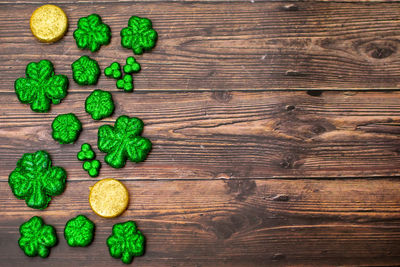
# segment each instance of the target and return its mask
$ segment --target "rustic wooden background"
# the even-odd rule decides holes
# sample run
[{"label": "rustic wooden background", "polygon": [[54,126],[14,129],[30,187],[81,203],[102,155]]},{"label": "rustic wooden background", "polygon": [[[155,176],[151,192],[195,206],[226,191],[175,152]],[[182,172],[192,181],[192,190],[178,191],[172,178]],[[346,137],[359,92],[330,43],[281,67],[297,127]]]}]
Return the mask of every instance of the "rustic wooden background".
[{"label": "rustic wooden background", "polygon": [[[0,0],[0,266],[121,266],[121,262],[110,257],[105,242],[114,223],[135,219],[148,240],[146,255],[135,259],[132,266],[265,266],[288,265],[400,265],[400,93],[394,90],[400,88],[400,5],[397,1],[228,1],[223,0],[171,2],[167,1],[53,1],[66,11],[70,22],[69,31],[61,41],[51,45],[39,44],[30,33],[29,18],[34,9],[47,1],[32,0],[26,1]],[[121,47],[119,33],[132,14],[151,18],[160,39],[153,51],[137,57],[143,71],[135,75],[135,93],[125,93],[115,89],[114,80],[101,77],[97,86],[81,87],[72,81],[70,64],[85,53],[96,59],[103,69],[113,61],[123,62],[132,52]],[[121,114],[140,117],[146,123],[144,135],[152,140],[154,148],[146,162],[139,164],[128,163],[124,169],[115,170],[104,164],[99,178],[89,178],[75,156],[83,142],[91,143],[103,163],[103,155],[96,148],[97,127],[106,123],[111,124]],[[40,149],[49,151],[55,164],[66,168],[68,175],[67,189],[62,195],[54,198],[46,211],[33,210],[12,195],[7,182],[8,176],[23,153]],[[27,62],[49,59],[54,62],[56,73],[68,75],[71,84],[66,100],[46,114],[35,113],[17,100],[13,87],[16,78],[23,76]],[[129,189],[131,198],[129,209],[118,219],[102,219],[91,212],[87,200],[90,186],[100,179],[110,177],[122,180]],[[26,257],[17,245],[19,224],[38,214],[57,229],[59,242],[46,260]],[[112,28],[113,42],[96,53],[78,50],[72,36],[77,19],[95,12]],[[62,236],[67,219],[83,213],[97,224],[95,241],[89,248],[69,248]],[[55,115],[75,111],[85,128],[75,145],[60,145],[51,138],[50,124]],[[115,116],[95,123],[84,111],[84,100],[95,87],[112,92],[116,105]]]}]

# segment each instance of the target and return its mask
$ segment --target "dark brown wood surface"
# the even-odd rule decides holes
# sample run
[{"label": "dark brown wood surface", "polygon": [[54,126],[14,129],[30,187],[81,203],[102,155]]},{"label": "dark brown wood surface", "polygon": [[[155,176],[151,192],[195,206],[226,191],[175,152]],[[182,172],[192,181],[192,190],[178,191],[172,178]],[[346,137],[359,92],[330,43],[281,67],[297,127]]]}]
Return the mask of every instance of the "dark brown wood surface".
[{"label": "dark brown wood surface", "polygon": [[[257,266],[306,265],[321,266],[344,265],[400,265],[400,92],[394,91],[400,88],[399,29],[400,7],[398,1],[181,1],[53,1],[65,10],[70,20],[69,32],[61,41],[51,45],[39,44],[29,32],[29,18],[34,9],[48,1],[0,1],[0,266],[123,266],[121,262],[110,257],[105,242],[114,223],[134,219],[147,238],[146,255],[135,259],[131,266]],[[154,51],[137,57],[143,70],[135,76],[135,90],[132,94],[117,91],[114,80],[102,76],[97,86],[81,87],[73,82],[70,64],[84,53],[98,60],[102,70],[113,61],[123,62],[132,52],[121,47],[119,33],[131,15],[150,17],[160,36]],[[54,164],[65,167],[68,173],[67,189],[63,194],[54,198],[47,209],[40,211],[29,208],[13,196],[7,182],[9,174],[22,154],[45,148],[52,156]],[[146,126],[143,135],[152,140],[154,147],[146,162],[138,164],[128,163],[124,169],[116,170],[106,165],[96,145],[97,127],[112,123],[122,114],[142,118]],[[46,58],[53,62],[57,73],[68,75],[70,82],[69,94],[60,105],[54,105],[48,114],[35,113],[17,100],[13,87],[14,80],[24,75],[26,63]],[[100,178],[119,178],[128,188],[131,198],[128,210],[121,217],[103,220],[91,211],[87,200],[90,187]],[[59,242],[47,259],[27,258],[17,245],[19,225],[34,215],[42,216],[47,223],[56,226]],[[112,43],[95,54],[77,49],[72,36],[78,18],[97,12],[113,30]],[[63,237],[63,228],[67,220],[79,214],[85,214],[97,224],[95,242],[87,248],[69,248]],[[52,139],[50,125],[56,115],[73,111],[82,122],[84,129],[75,145],[60,145]],[[84,100],[95,87],[112,92],[116,107],[115,115],[100,122],[94,122],[84,110]],[[90,179],[75,156],[83,142],[91,143],[103,164],[100,177]]]}]

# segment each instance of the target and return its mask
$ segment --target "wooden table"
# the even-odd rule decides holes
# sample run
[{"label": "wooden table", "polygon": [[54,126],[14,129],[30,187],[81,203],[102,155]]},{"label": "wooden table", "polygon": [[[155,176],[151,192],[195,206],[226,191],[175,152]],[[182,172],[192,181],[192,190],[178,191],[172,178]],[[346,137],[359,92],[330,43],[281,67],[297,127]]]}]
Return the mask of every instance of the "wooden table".
[{"label": "wooden table", "polygon": [[[114,223],[135,220],[147,238],[146,255],[134,259],[133,266],[265,266],[288,265],[400,265],[400,93],[393,90],[400,88],[400,4],[382,1],[309,1],[301,2],[257,1],[190,1],[178,2],[156,1],[53,1],[66,11],[70,22],[69,31],[61,41],[51,45],[41,44],[34,39],[29,28],[29,18],[34,9],[47,1],[32,0],[26,1],[0,0],[0,266],[121,266],[122,262],[110,257],[105,242]],[[155,50],[135,58],[142,64],[142,71],[134,76],[135,92],[125,93],[116,89],[114,80],[102,76],[96,86],[82,87],[73,82],[70,64],[85,53],[97,60],[103,70],[113,61],[123,62],[133,52],[121,47],[119,33],[132,14],[150,18],[160,36]],[[14,197],[7,183],[8,176],[23,153],[34,152],[41,148],[51,153],[54,165],[64,166],[68,173],[67,188],[63,194],[54,198],[44,211],[31,209]],[[146,126],[143,135],[152,140],[154,147],[147,160],[141,164],[128,163],[125,168],[116,170],[103,163],[104,154],[98,151],[96,134],[99,125],[112,124],[122,114],[142,118]],[[49,58],[54,64],[56,73],[68,75],[70,82],[68,97],[48,113],[35,113],[18,101],[13,88],[14,81],[23,75],[27,63]],[[100,178],[119,178],[128,187],[131,198],[128,210],[118,219],[102,219],[91,211],[87,200],[90,187]],[[36,214],[57,229],[59,242],[47,259],[25,257],[17,245],[19,225]],[[72,35],[78,19],[95,12],[112,28],[112,43],[95,53],[78,50]],[[94,243],[86,248],[67,247],[63,232],[66,220],[83,213],[94,221],[97,227]],[[52,139],[50,125],[56,115],[73,111],[83,123],[84,130],[75,145],[60,145]],[[84,99],[95,88],[112,91],[117,110],[112,117],[95,123],[84,110]],[[103,165],[99,178],[89,178],[75,155],[84,141],[92,144]]]}]

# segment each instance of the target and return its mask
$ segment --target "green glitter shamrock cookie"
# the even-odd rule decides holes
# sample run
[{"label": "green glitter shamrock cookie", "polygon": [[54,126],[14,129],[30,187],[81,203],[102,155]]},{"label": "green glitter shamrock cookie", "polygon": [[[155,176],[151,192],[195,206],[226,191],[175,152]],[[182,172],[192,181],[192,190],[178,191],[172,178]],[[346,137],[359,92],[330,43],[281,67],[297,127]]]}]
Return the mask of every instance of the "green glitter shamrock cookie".
[{"label": "green glitter shamrock cookie", "polygon": [[116,83],[116,85],[118,89],[122,89],[127,92],[133,91],[133,79],[132,75],[128,74],[127,74],[122,78],[124,79],[119,79]]},{"label": "green glitter shamrock cookie", "polygon": [[37,209],[45,209],[50,201],[52,196],[60,195],[65,190],[65,183],[67,175],[64,169],[60,167],[53,166],[49,155],[46,151],[38,151],[34,153],[25,153],[18,161],[14,170],[10,173],[8,183],[14,195],[19,199],[25,199],[27,206]]},{"label": "green glitter shamrock cookie", "polygon": [[123,69],[125,73],[131,74],[132,73],[139,72],[141,70],[141,66],[140,65],[133,56],[131,56],[126,59],[126,65],[124,65]]},{"label": "green glitter shamrock cookie", "polygon": [[99,170],[101,166],[101,165],[100,161],[96,160],[92,160],[94,161],[88,161],[84,162],[82,166],[84,170],[86,170],[91,177],[97,177],[99,174]]},{"label": "green glitter shamrock cookie", "polygon": [[81,151],[78,152],[77,156],[78,160],[82,161],[86,160],[90,160],[94,159],[95,155],[94,151],[92,149],[91,145],[87,143],[85,143],[81,145]]},{"label": "green glitter shamrock cookie", "polygon": [[49,255],[51,247],[55,246],[57,242],[57,238],[55,229],[53,226],[44,224],[44,223],[41,217],[34,216],[28,221],[24,223],[20,226],[19,231],[21,236],[18,241],[20,247],[28,257],[34,257],[38,255],[43,258],[45,258]]},{"label": "green glitter shamrock cookie", "polygon": [[52,127],[53,130],[52,135],[53,139],[57,141],[61,144],[65,144],[74,143],[77,139],[82,129],[82,125],[78,118],[72,113],[67,113],[69,114],[63,114],[59,115],[53,120]]},{"label": "green glitter shamrock cookie", "polygon": [[134,257],[141,256],[144,254],[145,238],[143,234],[138,230],[136,225],[134,221],[129,221],[122,223],[118,223],[113,226],[112,233],[107,240],[107,244],[111,256],[118,259],[121,258],[122,262],[126,264],[130,264]]},{"label": "green glitter shamrock cookie", "polygon": [[109,67],[105,68],[104,73],[106,76],[111,78],[118,79],[122,76],[121,67],[119,63],[117,62],[113,62]]},{"label": "green glitter shamrock cookie", "polygon": [[51,103],[54,104],[59,104],[63,98],[67,95],[68,79],[66,75],[55,75],[54,73],[53,64],[47,60],[41,60],[39,63],[32,62],[27,65],[25,73],[26,73],[26,77],[17,79],[14,84],[15,91],[20,102],[27,104],[30,104],[31,109],[36,112],[45,112],[49,111]]},{"label": "green glitter shamrock cookie", "polygon": [[76,83],[80,85],[93,85],[97,83],[100,73],[100,68],[96,60],[94,60],[89,57],[85,55],[86,56],[82,56],[77,60],[71,64],[72,69],[73,73],[73,78]]},{"label": "green glitter shamrock cookie", "polygon": [[122,29],[120,33],[121,37],[121,45],[128,49],[132,49],[135,54],[141,54],[145,51],[152,49],[155,45],[157,40],[157,33],[152,27],[152,21],[146,18],[141,18],[136,16],[132,16],[128,22],[128,27]]},{"label": "green glitter shamrock cookie", "polygon": [[152,147],[152,143],[146,138],[140,136],[144,126],[142,120],[133,117],[133,118],[124,115],[117,118],[115,126],[105,125],[99,127],[98,134],[98,146],[99,150],[107,154],[105,157],[105,162],[115,168],[121,168],[125,166],[127,158],[128,159],[133,162],[140,162],[145,160]]},{"label": "green glitter shamrock cookie", "polygon": [[76,41],[76,43],[79,49],[83,49],[88,48],[92,52],[98,51],[101,45],[107,45],[110,43],[111,35],[111,30],[108,25],[103,23],[100,16],[96,14],[92,14],[87,17],[80,18],[77,24],[78,28],[74,31],[73,35]]},{"label": "green glitter shamrock cookie", "polygon": [[91,244],[93,240],[95,226],[93,222],[84,215],[78,215],[78,216],[69,220],[66,224],[64,231],[64,236],[69,246],[74,247],[85,247]]},{"label": "green glitter shamrock cookie", "polygon": [[97,89],[92,92],[87,98],[85,102],[85,109],[87,113],[89,113],[94,120],[100,120],[109,116],[111,116],[114,111],[114,104],[111,93],[101,90]]}]

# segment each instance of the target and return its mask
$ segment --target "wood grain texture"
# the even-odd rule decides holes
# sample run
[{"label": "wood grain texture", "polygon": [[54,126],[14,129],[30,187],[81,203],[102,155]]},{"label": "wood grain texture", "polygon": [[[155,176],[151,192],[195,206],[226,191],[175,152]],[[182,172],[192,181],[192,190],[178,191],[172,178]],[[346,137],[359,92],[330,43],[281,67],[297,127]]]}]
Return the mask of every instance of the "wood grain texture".
[{"label": "wood grain texture", "polygon": [[[137,57],[143,65],[143,72],[136,76],[135,86],[137,91],[178,90],[284,90],[333,89],[337,90],[398,89],[400,79],[400,62],[398,58],[398,38],[400,31],[397,22],[400,6],[396,3],[374,3],[297,2],[295,10],[286,7],[288,2],[246,2],[220,3],[197,2],[193,3],[166,2],[100,3],[59,4],[69,16],[70,26],[67,35],[59,42],[53,45],[38,44],[30,32],[28,19],[38,4],[24,4],[2,5],[0,11],[0,59],[0,71],[4,77],[0,91],[12,92],[14,79],[22,75],[27,62],[48,58],[54,62],[58,73],[71,74],[70,64],[84,53],[77,48],[72,35],[78,19],[94,11],[100,14],[105,22],[111,26],[113,37],[111,44],[93,55],[103,68],[115,60],[122,62],[133,53],[121,47],[119,33],[133,14],[151,18],[159,35],[157,46],[152,52]],[[104,87],[115,88],[114,80],[104,78],[99,85]],[[70,90],[83,90],[74,87]]]}]

